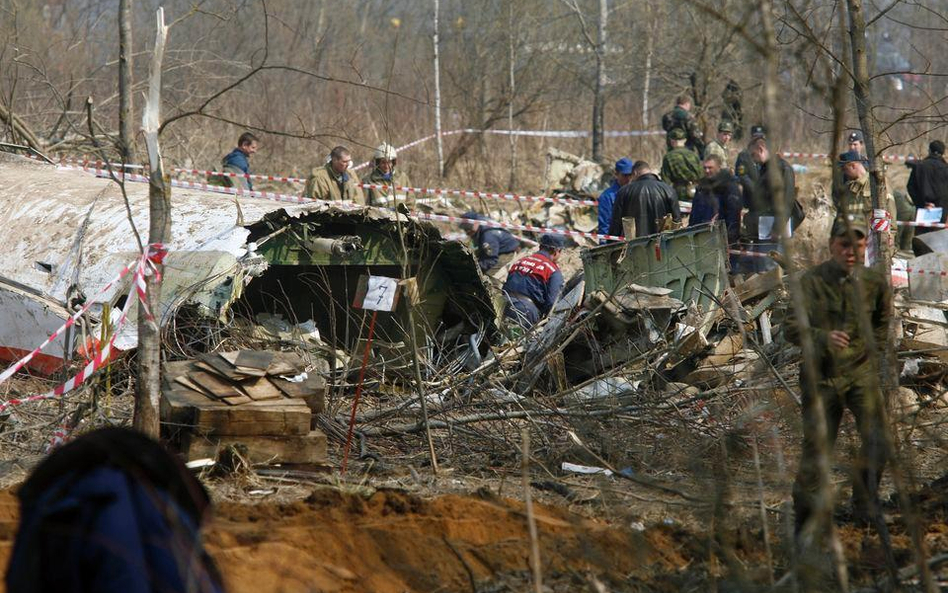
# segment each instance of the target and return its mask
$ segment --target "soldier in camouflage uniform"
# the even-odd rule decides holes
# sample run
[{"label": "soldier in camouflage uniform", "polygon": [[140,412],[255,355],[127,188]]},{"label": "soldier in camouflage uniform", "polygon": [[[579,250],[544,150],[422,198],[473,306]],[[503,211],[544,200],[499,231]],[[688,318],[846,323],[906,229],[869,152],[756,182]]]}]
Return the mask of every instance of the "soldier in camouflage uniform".
[{"label": "soldier in camouflage uniform", "polygon": [[686,132],[680,128],[673,128],[667,136],[672,148],[664,157],[661,169],[662,180],[674,188],[680,200],[689,200],[693,192],[695,184],[703,177],[704,173],[701,163],[696,153],[685,147],[686,141]]},{"label": "soldier in camouflage uniform", "polygon": [[[677,97],[675,109],[664,114],[662,118],[662,125],[667,134],[677,127],[686,133],[686,141],[685,146],[699,155],[699,157],[703,155],[705,145],[702,132],[690,111],[692,104],[691,98],[686,95]],[[670,141],[666,137],[668,150],[672,148]]]},{"label": "soldier in camouflage uniform", "polygon": [[706,144],[704,152],[704,160],[713,155],[718,157],[721,162],[721,166],[725,169],[729,168],[728,146],[733,135],[734,129],[733,123],[729,121],[721,121],[718,126],[718,130],[717,137]]},{"label": "soldier in camouflage uniform", "polygon": [[[854,464],[853,481],[853,516],[859,523],[868,524],[879,512],[878,487],[886,461],[884,401],[879,380],[879,353],[887,339],[893,295],[886,279],[877,271],[863,265],[868,233],[866,220],[859,214],[838,217],[833,225],[830,242],[831,259],[806,271],[800,279],[809,326],[804,326],[796,317],[792,308],[785,324],[787,340],[799,345],[804,334],[811,336],[815,357],[804,361],[801,370],[803,437],[801,459],[793,491],[797,535],[811,514],[821,485],[816,461],[817,455],[815,405],[822,403],[830,448],[834,445],[845,407],[852,410],[863,447]],[[816,378],[815,393],[805,378],[810,370]]]}]

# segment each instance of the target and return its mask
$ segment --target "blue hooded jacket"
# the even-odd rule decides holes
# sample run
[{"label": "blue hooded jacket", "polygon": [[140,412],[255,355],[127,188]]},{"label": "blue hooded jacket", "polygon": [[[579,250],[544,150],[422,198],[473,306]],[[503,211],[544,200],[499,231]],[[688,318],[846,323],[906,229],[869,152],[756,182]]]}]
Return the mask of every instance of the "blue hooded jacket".
[{"label": "blue hooded jacket", "polygon": [[[245,174],[250,175],[249,160],[246,154],[239,148],[235,148],[223,158],[222,163],[224,167],[232,167],[241,171]],[[252,190],[253,188],[251,178],[246,178],[247,186]]]}]

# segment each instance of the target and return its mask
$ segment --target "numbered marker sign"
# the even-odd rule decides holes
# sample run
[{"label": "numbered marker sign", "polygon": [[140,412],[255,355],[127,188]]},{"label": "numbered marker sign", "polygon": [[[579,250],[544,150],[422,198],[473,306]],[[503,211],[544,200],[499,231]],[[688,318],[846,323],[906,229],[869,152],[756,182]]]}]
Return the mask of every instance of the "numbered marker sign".
[{"label": "numbered marker sign", "polygon": [[364,309],[378,311],[394,311],[397,304],[397,298],[399,286],[398,279],[378,276],[367,276],[360,280],[360,289],[364,280],[365,283],[365,290],[364,297],[360,300],[357,294],[355,305]]}]

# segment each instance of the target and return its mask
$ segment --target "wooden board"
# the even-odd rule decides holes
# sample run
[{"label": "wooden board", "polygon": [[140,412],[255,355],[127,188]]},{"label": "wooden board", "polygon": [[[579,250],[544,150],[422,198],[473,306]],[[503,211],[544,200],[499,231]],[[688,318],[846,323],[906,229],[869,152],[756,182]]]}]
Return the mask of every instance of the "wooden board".
[{"label": "wooden board", "polygon": [[265,377],[260,377],[255,380],[243,382],[241,388],[245,394],[255,401],[263,401],[283,398],[282,392],[272,383]]},{"label": "wooden board", "polygon": [[314,375],[301,382],[292,382],[279,378],[275,378],[271,379],[274,385],[285,395],[290,398],[303,398],[314,414],[324,411],[326,388],[326,382],[324,378],[318,375]]},{"label": "wooden board", "polygon": [[224,352],[218,353],[218,356],[231,366],[235,372],[248,376],[261,377],[266,375],[266,368],[261,369],[248,367],[241,367],[237,366],[237,359],[240,353],[239,351],[237,352]]},{"label": "wooden board", "polygon": [[271,351],[243,350],[238,352],[234,363],[237,368],[243,367],[266,371],[269,367],[274,357],[274,353]]},{"label": "wooden board", "polygon": [[245,447],[251,463],[318,464],[327,463],[327,438],[322,432],[315,430],[303,435],[277,437],[271,436],[226,436],[212,437],[190,434],[183,437],[181,443],[181,451],[188,460],[217,457],[222,447],[234,445],[240,448]]},{"label": "wooden board", "polygon": [[243,395],[240,389],[233,383],[223,378],[218,375],[199,370],[197,371],[190,371],[187,376],[192,382],[197,384],[204,390],[212,394],[219,399]]},{"label": "wooden board", "polygon": [[238,370],[220,355],[212,353],[203,355],[199,360],[209,366],[218,374],[233,381],[240,381],[248,379],[251,375]]},{"label": "wooden board", "polygon": [[252,401],[242,405],[232,406],[222,401],[213,400],[200,393],[185,387],[170,378],[187,373],[191,364],[185,361],[168,363],[165,368],[160,405],[161,422],[193,430],[202,434],[247,436],[252,435],[300,435],[309,433],[312,411],[302,398],[284,398],[262,401]]}]

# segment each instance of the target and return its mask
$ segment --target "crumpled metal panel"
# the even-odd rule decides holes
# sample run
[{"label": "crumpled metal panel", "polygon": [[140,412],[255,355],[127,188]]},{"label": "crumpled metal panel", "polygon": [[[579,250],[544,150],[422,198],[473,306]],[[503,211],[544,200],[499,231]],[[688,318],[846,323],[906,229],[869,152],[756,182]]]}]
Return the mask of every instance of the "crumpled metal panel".
[{"label": "crumpled metal panel", "polygon": [[720,299],[728,285],[727,262],[727,239],[724,224],[714,223],[639,238],[626,242],[609,244],[582,251],[587,295],[599,290],[611,294],[630,284],[669,288],[672,292],[668,295],[686,303],[693,301],[707,311],[716,299]]}]

